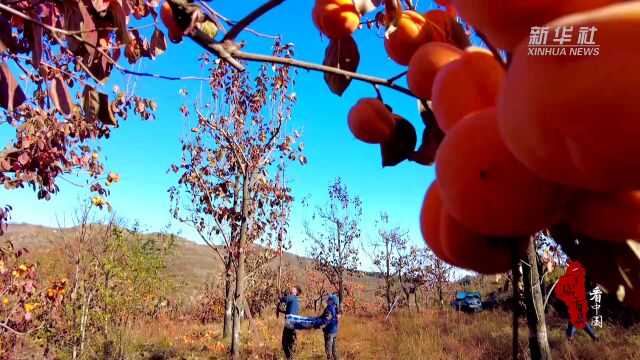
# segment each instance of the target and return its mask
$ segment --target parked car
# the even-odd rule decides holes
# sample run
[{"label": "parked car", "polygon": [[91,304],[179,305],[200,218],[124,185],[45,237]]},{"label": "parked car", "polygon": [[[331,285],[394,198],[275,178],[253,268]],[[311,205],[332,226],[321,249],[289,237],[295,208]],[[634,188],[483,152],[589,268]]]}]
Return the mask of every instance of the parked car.
[{"label": "parked car", "polygon": [[455,310],[469,312],[478,312],[482,311],[482,307],[481,296],[479,292],[458,292],[454,300],[453,299],[452,305]]}]

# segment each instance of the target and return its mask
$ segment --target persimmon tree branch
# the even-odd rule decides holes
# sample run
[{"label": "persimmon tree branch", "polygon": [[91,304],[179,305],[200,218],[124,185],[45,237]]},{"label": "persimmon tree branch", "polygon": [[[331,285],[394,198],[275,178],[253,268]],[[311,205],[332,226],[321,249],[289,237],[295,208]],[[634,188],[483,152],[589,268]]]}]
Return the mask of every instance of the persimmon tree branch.
[{"label": "persimmon tree branch", "polygon": [[384,86],[412,97],[416,96],[408,89],[397,85],[388,79],[381,78],[348,71],[324,65],[287,58],[245,52],[238,50],[233,50],[229,52],[234,58],[249,61],[264,62],[274,64],[280,64],[287,65],[312,71],[342,75],[346,77],[376,85]]},{"label": "persimmon tree branch", "polygon": [[244,18],[234,25],[224,37],[222,41],[233,40],[238,36],[240,32],[248,26],[254,21],[266,13],[279,5],[286,0],[269,0],[264,4],[253,11]]}]

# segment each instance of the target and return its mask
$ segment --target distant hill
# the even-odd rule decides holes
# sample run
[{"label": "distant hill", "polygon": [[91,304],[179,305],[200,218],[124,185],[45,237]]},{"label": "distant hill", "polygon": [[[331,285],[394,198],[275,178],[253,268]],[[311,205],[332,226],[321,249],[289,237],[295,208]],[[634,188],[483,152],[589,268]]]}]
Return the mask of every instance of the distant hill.
[{"label": "distant hill", "polygon": [[[185,284],[183,288],[187,297],[194,298],[199,294],[208,279],[222,279],[224,268],[216,252],[207,245],[193,242],[182,237],[176,236],[176,242],[175,256],[171,261],[167,275],[176,279]],[[10,224],[4,236],[0,237],[0,241],[10,241],[17,247],[25,247],[35,254],[54,249],[55,245],[52,241],[59,231],[69,231],[73,228],[61,229],[51,228],[39,225],[23,224]],[[283,256],[283,268],[291,269],[296,279],[302,286],[306,286],[306,279],[305,270],[313,268],[313,263],[312,259],[285,252]],[[366,290],[372,290],[380,286],[380,279],[369,273],[364,272],[353,278],[355,282],[363,285]],[[367,297],[373,296],[374,291],[367,291]],[[270,266],[278,266],[274,260]]]}]

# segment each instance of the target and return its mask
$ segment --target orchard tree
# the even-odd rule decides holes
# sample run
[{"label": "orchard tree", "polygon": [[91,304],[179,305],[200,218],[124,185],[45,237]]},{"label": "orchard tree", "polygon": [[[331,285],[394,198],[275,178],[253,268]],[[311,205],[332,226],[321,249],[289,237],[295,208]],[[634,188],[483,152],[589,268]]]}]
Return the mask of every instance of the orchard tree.
[{"label": "orchard tree", "polygon": [[[284,132],[296,98],[291,86],[294,82],[295,71],[285,64],[272,67],[262,64],[253,79],[248,72],[236,72],[228,63],[217,59],[209,62],[209,56],[204,56],[205,65],[211,66],[211,99],[198,99],[192,106],[182,105],[182,111],[186,119],[192,120],[191,133],[183,139],[183,159],[180,165],[172,165],[172,170],[180,174],[179,185],[170,189],[174,205],[172,212],[174,217],[193,226],[204,240],[216,253],[226,267],[225,286],[227,307],[232,306],[232,356],[239,356],[240,322],[244,312],[246,278],[264,264],[253,264],[253,270],[246,268],[250,253],[259,251],[253,244],[258,242],[273,254],[283,249],[273,250],[275,244],[281,245],[282,234],[286,233],[286,218],[292,197],[281,177],[284,163],[294,161],[306,164],[306,158],[301,154],[303,146],[296,131],[289,135]],[[293,46],[276,40],[273,47],[274,56],[292,57]],[[235,275],[233,293],[231,287],[231,272]],[[225,318],[226,330],[230,319]],[[221,243],[226,251],[220,250]]]},{"label": "orchard tree", "polygon": [[355,274],[359,263],[359,254],[357,242],[361,235],[360,223],[362,214],[362,202],[358,196],[350,195],[346,186],[338,177],[328,188],[329,199],[325,206],[316,206],[316,212],[312,217],[313,223],[318,224],[319,230],[308,221],[304,221],[305,230],[310,246],[309,256],[313,259],[316,269],[324,275],[329,283],[337,290],[341,305],[345,297],[346,276]]},{"label": "orchard tree", "polygon": [[373,243],[374,253],[370,255],[373,263],[381,274],[384,281],[384,291],[381,295],[386,302],[386,312],[390,311],[400,290],[401,271],[401,267],[404,266],[407,247],[407,238],[408,232],[402,230],[398,227],[391,227],[389,217],[387,213],[383,212],[377,222],[379,239]]},{"label": "orchard tree", "polygon": [[440,306],[444,306],[445,301],[444,296],[445,287],[450,283],[453,267],[431,252],[426,252],[426,262],[423,268],[426,284],[429,288],[434,290],[437,295],[438,302]]}]

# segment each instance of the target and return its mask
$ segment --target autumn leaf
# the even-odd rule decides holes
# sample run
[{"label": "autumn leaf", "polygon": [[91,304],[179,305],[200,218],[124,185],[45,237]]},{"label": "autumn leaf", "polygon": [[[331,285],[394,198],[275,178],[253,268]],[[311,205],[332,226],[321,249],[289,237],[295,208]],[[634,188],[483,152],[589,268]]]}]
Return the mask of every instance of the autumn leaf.
[{"label": "autumn leaf", "polygon": [[42,41],[43,31],[41,26],[34,24],[30,22],[26,22],[24,26],[25,35],[31,47],[32,55],[32,63],[33,67],[37,69],[41,63],[42,53]]},{"label": "autumn leaf", "polygon": [[117,29],[117,38],[122,44],[127,45],[131,44],[131,39],[129,35],[127,26],[126,22],[126,15],[124,10],[120,3],[116,1],[109,1],[109,8],[114,20],[114,24]]},{"label": "autumn leaf", "polygon": [[49,95],[55,107],[58,111],[64,115],[69,115],[71,112],[73,101],[70,94],[68,89],[61,74],[59,73],[51,80],[49,91]]},{"label": "autumn leaf", "polygon": [[98,91],[99,102],[99,106],[98,117],[101,122],[106,125],[113,126],[118,126],[117,120],[114,116],[113,112],[110,105],[108,95]]},{"label": "autumn leaf", "polygon": [[89,123],[94,123],[97,119],[98,113],[99,111],[100,101],[98,93],[93,87],[89,85],[85,85],[82,96],[82,104],[86,121]]},{"label": "autumn leaf", "polygon": [[153,58],[161,54],[166,50],[167,46],[167,41],[165,36],[163,32],[157,28],[153,32],[151,39],[150,46],[150,53]]},{"label": "autumn leaf", "polygon": [[0,16],[0,53],[2,53],[9,49],[13,49],[15,46],[15,39],[12,35],[11,25],[9,19],[1,15]]},{"label": "autumn leaf", "polygon": [[0,65],[0,106],[6,109],[10,112],[22,104],[26,100],[26,96],[18,84],[17,81],[11,72],[8,66],[4,61]]},{"label": "autumn leaf", "polygon": [[397,165],[411,156],[414,151],[417,141],[417,135],[414,127],[410,122],[403,118],[397,117],[396,122],[396,126],[391,138],[380,145],[381,149],[383,167]]},{"label": "autumn leaf", "polygon": [[445,135],[443,131],[441,130],[429,105],[422,100],[418,100],[418,105],[421,117],[425,126],[422,138],[422,142],[418,150],[414,153],[410,155],[409,160],[427,166],[434,164],[437,150]]},{"label": "autumn leaf", "polygon": [[[359,64],[360,58],[358,47],[353,38],[349,36],[341,39],[332,39],[326,50],[323,65],[333,67],[352,72],[356,72]],[[352,79],[342,75],[325,73],[324,78],[325,82],[333,93],[341,96],[351,83]]]}]

